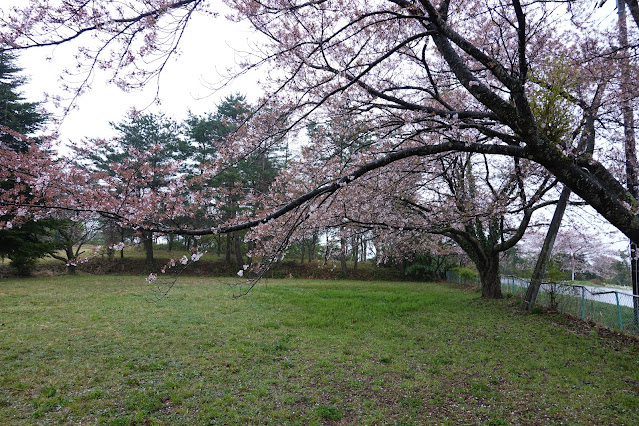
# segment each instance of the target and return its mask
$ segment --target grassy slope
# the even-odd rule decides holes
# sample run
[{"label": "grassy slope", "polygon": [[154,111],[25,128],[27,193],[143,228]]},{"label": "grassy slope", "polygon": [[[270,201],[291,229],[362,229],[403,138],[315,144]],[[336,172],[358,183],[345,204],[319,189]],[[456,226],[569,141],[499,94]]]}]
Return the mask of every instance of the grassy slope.
[{"label": "grassy slope", "polygon": [[238,300],[231,300],[231,290],[213,280],[184,278],[166,300],[149,302],[151,294],[140,277],[75,277],[0,281],[0,424],[44,423],[48,422],[128,424],[138,422],[167,424],[236,423],[441,423],[530,424],[565,422],[572,424],[639,423],[639,343],[602,337],[594,330],[576,325],[559,316],[523,314],[506,301],[482,301],[475,292],[437,284],[273,281]]}]

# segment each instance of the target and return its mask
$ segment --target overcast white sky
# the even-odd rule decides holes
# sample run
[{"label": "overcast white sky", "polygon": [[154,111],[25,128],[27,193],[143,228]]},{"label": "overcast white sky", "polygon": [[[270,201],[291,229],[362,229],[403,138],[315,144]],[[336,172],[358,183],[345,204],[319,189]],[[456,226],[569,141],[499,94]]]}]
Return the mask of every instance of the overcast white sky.
[{"label": "overcast white sky", "polygon": [[[214,19],[209,17],[195,16],[189,26],[180,45],[182,54],[176,58],[171,59],[160,80],[160,105],[152,105],[157,87],[154,83],[145,90],[125,93],[115,86],[105,84],[103,75],[98,74],[93,84],[92,90],[81,97],[77,103],[78,109],[70,113],[59,128],[60,139],[63,143],[89,138],[109,137],[113,135],[109,122],[120,121],[131,107],[140,110],[148,107],[148,112],[163,112],[178,120],[184,119],[189,109],[197,114],[214,110],[217,102],[227,95],[238,92],[247,95],[249,101],[254,102],[261,94],[255,74],[244,76],[228,87],[214,92],[209,86],[219,81],[227,67],[235,65],[239,52],[246,51],[247,47],[256,36],[247,26],[231,22],[222,17]],[[73,56],[77,46],[69,44],[52,50],[43,48],[25,50],[20,55],[19,62],[30,82],[22,88],[24,95],[31,101],[42,101],[44,92],[61,94],[59,75],[62,69],[74,64]],[[49,55],[53,56],[51,62],[45,59]],[[50,103],[47,108],[54,109]]]}]

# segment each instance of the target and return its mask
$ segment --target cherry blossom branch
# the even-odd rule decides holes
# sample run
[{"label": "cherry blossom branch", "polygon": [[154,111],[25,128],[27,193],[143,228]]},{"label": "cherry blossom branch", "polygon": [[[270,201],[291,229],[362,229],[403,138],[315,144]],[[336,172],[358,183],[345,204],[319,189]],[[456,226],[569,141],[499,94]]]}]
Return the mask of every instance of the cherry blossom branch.
[{"label": "cherry blossom branch", "polygon": [[192,235],[207,235],[228,233],[252,228],[280,217],[310,201],[320,196],[334,193],[343,187],[370,172],[388,165],[397,161],[412,157],[427,156],[440,153],[457,151],[466,152],[477,152],[489,154],[496,154],[517,157],[525,157],[528,149],[513,146],[469,143],[458,141],[449,141],[435,145],[427,145],[409,148],[387,154],[378,159],[362,165],[347,176],[343,176],[332,183],[321,186],[298,197],[271,213],[261,218],[248,221],[233,225],[228,225],[214,228],[192,229],[181,229],[162,227],[151,227],[146,230],[169,234]]}]

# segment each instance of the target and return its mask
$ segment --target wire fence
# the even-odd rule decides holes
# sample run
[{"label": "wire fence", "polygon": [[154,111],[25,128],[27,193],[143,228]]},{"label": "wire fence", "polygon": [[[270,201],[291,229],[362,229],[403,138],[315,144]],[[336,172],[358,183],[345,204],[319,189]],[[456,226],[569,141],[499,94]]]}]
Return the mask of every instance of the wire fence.
[{"label": "wire fence", "polygon": [[[567,283],[545,282],[541,285],[535,305],[552,309],[588,321],[592,321],[597,324],[607,328],[629,334],[639,335],[639,296],[635,296],[625,291],[603,287],[567,284]],[[529,280],[511,276],[501,276],[502,293],[523,298],[529,285]],[[448,281],[474,286],[479,286],[478,280],[467,277],[462,277],[454,271],[448,271],[447,276]]]}]

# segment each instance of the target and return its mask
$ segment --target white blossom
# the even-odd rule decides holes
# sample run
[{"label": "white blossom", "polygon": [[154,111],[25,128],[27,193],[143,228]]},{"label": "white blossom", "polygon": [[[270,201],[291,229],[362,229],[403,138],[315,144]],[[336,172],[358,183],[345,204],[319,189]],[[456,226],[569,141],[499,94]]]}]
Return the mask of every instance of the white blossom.
[{"label": "white blossom", "polygon": [[196,262],[203,256],[204,252],[197,252],[192,254],[191,259],[194,262]]}]

